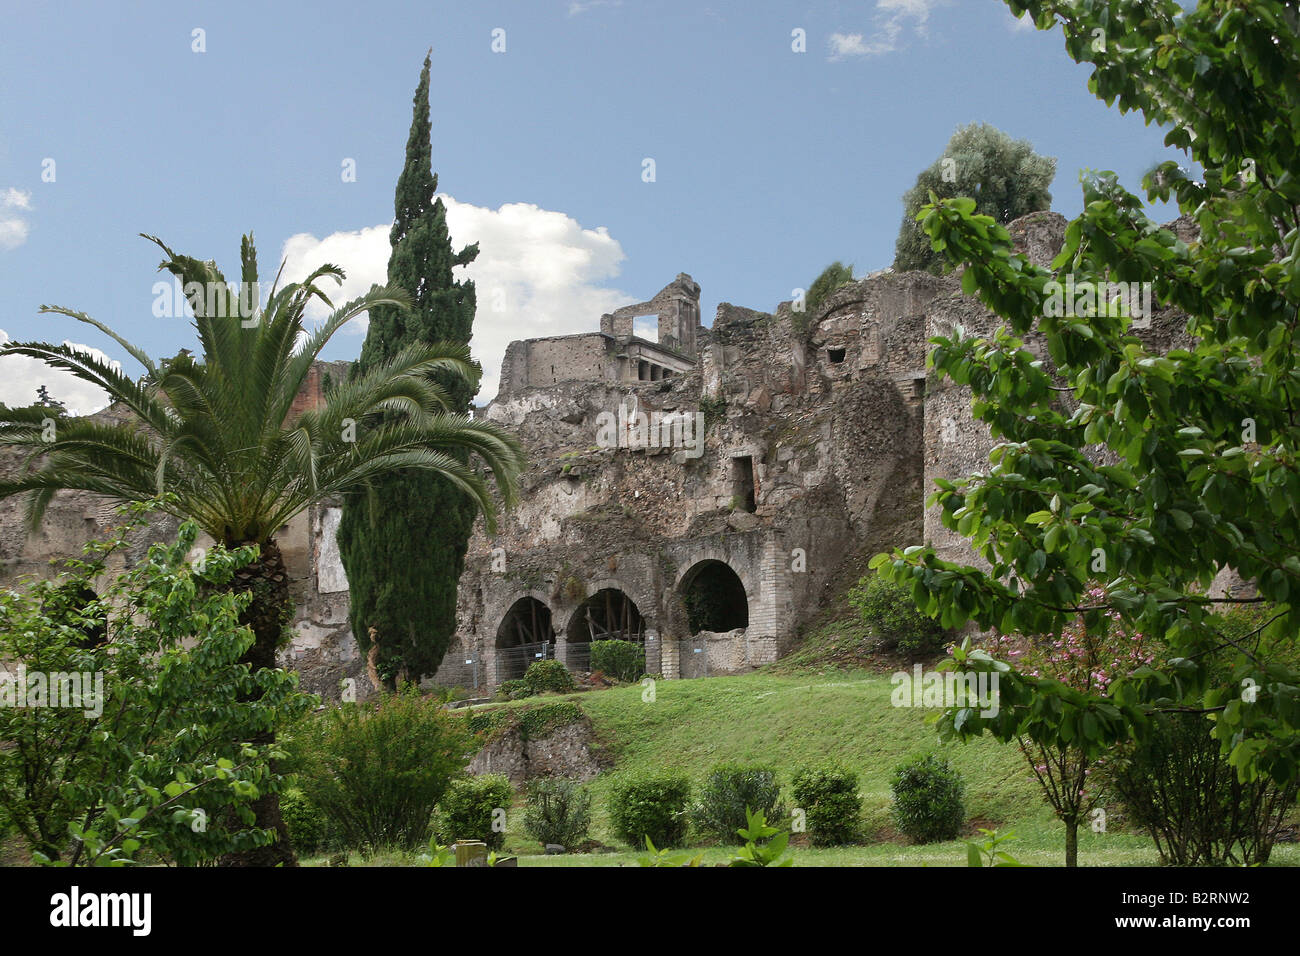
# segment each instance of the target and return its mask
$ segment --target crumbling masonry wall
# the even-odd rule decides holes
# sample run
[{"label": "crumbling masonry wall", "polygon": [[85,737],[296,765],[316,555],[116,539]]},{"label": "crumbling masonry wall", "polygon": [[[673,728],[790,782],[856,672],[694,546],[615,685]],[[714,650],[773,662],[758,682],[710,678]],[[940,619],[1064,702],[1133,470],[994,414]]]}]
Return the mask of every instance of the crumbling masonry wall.
[{"label": "crumbling masonry wall", "polygon": [[[588,610],[617,607],[645,641],[648,671],[670,678],[741,671],[775,660],[797,643],[802,625],[878,551],[930,541],[949,560],[978,563],[967,542],[947,531],[923,499],[935,480],[985,471],[992,439],[971,416],[969,390],[926,373],[927,340],[960,325],[970,333],[992,334],[997,320],[974,299],[961,294],[959,277],[884,271],[837,289],[814,313],[797,312],[787,301],[770,313],[722,303],[710,328],[699,323],[699,286],[684,272],[651,299],[599,318],[599,331],[511,343],[506,353],[498,397],[478,413],[518,434],[529,455],[519,502],[491,537],[477,524],[459,586],[457,637],[435,681],[487,689],[537,653],[585,667]],[[281,658],[302,673],[304,686],[328,697],[372,692],[348,622],[347,582],[337,551],[338,502],[326,503],[297,518],[278,535],[294,585],[296,636]],[[60,493],[38,533],[25,534],[17,500],[0,502],[0,587],[25,574],[48,574],[48,558],[71,555],[112,523],[111,505],[89,494]],[[743,613],[711,630],[693,628],[688,603],[705,567],[743,596]],[[1016,244],[1040,265],[1050,261],[1062,243],[1064,219],[1039,212],[1010,225]],[[1181,317],[1158,312],[1142,337],[1163,349],[1180,342]],[[346,375],[346,363],[314,368],[297,408],[318,404],[326,376]],[[639,443],[638,416],[677,424],[664,441]],[[160,519],[127,558],[138,561],[148,542],[174,533],[175,523]],[[540,647],[518,646],[521,617],[508,618],[515,606],[528,607],[529,634]],[[644,314],[656,316],[658,340],[637,337],[632,322]],[[13,453],[3,453],[0,473],[20,466]],[[550,628],[530,629],[539,606]]]}]

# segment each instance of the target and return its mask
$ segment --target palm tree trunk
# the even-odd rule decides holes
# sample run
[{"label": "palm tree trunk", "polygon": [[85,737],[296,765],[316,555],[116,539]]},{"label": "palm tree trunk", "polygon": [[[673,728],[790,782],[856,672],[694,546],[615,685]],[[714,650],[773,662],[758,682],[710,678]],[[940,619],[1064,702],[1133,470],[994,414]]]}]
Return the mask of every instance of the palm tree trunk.
[{"label": "palm tree trunk", "polygon": [[[281,552],[273,538],[260,543],[260,558],[238,571],[230,587],[235,593],[252,592],[252,601],[241,615],[240,623],[249,626],[255,635],[255,641],[242,660],[254,670],[276,667],[276,653],[293,613],[293,605],[288,586],[289,580]],[[298,866],[280,811],[277,793],[266,793],[251,803],[257,827],[274,831],[279,836],[275,842],[267,846],[228,855],[221,860],[222,866]],[[274,729],[256,734],[252,742],[257,745],[274,743]]]}]

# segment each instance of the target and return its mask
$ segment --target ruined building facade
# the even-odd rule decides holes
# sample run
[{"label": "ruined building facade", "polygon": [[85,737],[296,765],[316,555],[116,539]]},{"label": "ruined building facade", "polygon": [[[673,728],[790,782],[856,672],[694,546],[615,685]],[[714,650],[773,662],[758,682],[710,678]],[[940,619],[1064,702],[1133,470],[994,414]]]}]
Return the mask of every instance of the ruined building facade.
[{"label": "ruined building facade", "polygon": [[[722,303],[710,328],[700,324],[699,285],[683,273],[651,299],[599,318],[598,331],[511,343],[504,358],[499,395],[479,413],[518,434],[529,455],[518,505],[504,516],[494,537],[477,524],[459,588],[458,635],[435,681],[490,689],[544,656],[586,670],[591,640],[613,634],[644,642],[647,672],[670,678],[742,671],[775,660],[794,645],[803,625],[832,594],[857,578],[874,552],[929,541],[949,560],[974,557],[923,505],[934,478],[961,476],[986,468],[990,437],[971,417],[969,390],[926,375],[927,339],[960,326],[971,332],[990,333],[997,321],[951,277],[886,271],[839,288],[812,314],[783,303],[771,314]],[[362,695],[371,689],[347,621],[347,586],[334,540],[340,510],[327,505],[298,518],[278,536],[296,588],[296,638],[283,654],[311,690],[333,697],[344,679],[355,680]],[[41,573],[46,557],[70,553],[108,521],[109,509],[85,495],[64,494],[54,501],[43,529],[30,539],[22,534],[17,502],[0,502],[0,585],[22,573]],[[1018,245],[1044,265],[1060,247],[1065,220],[1041,212],[1011,224]],[[319,402],[324,369],[317,370],[301,401]],[[655,339],[636,335],[638,319],[654,319]]]}]

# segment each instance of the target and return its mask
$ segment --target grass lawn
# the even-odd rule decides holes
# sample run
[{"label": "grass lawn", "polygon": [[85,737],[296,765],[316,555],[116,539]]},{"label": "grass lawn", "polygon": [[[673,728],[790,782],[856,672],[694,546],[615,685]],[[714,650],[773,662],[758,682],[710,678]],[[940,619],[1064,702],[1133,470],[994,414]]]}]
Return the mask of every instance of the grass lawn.
[{"label": "grass lawn", "polygon": [[[795,865],[876,866],[965,866],[965,846],[959,841],[918,847],[908,845],[890,825],[890,780],[892,769],[908,756],[934,748],[946,755],[964,779],[971,836],[979,826],[1015,831],[1017,840],[1005,848],[1025,864],[1062,865],[1065,828],[1054,818],[1017,748],[988,739],[942,746],[924,710],[892,707],[889,675],[865,671],[783,672],[767,670],[741,676],[657,682],[654,701],[644,701],[640,685],[570,695],[591,718],[601,748],[614,765],[593,781],[593,838],[621,852],[545,856],[521,827],[521,803],[509,815],[504,854],[519,855],[521,866],[635,866],[640,855],[621,844],[610,832],[604,809],[610,786],[625,775],[669,768],[687,773],[698,786],[715,764],[733,761],[771,763],[785,788],[798,768],[827,761],[841,762],[859,774],[866,845],[840,848],[794,847]],[[1150,838],[1135,833],[1080,834],[1079,860],[1083,866],[1157,865],[1159,861]],[[366,861],[352,853],[354,865],[410,865],[412,855],[378,853]],[[1271,862],[1286,865],[1300,864],[1300,846],[1280,845]],[[725,861],[731,851],[728,847],[705,847],[704,863]],[[503,706],[527,706],[537,698]]]}]

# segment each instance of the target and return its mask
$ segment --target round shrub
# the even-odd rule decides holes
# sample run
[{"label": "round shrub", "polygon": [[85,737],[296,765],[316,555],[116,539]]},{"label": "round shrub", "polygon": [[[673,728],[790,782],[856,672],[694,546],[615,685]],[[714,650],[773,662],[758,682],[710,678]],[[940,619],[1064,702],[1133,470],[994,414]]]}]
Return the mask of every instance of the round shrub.
[{"label": "round shrub", "polygon": [[683,846],[686,838],[691,788],[689,779],[681,774],[666,773],[622,780],[611,788],[608,810],[610,821],[618,837],[635,848],[644,848],[647,836],[659,848]]},{"label": "round shrub", "polygon": [[531,663],[522,679],[527,688],[534,694],[550,691],[567,694],[575,689],[574,679],[562,661],[555,660],[542,660]]},{"label": "round shrub", "polygon": [[645,664],[644,650],[642,646],[633,642],[620,640],[597,640],[590,643],[590,667],[592,671],[599,671],[620,681],[633,682],[640,678],[644,672]]},{"label": "round shrub", "polygon": [[817,768],[804,768],[793,777],[791,789],[798,808],[803,810],[810,840],[815,846],[831,846],[851,843],[859,838],[861,803],[858,793],[858,779],[855,773],[841,766],[833,765]]},{"label": "round shrub", "polygon": [[288,832],[291,844],[297,852],[304,854],[312,854],[323,848],[326,843],[327,820],[320,810],[305,797],[299,788],[288,788],[279,794],[279,808]]},{"label": "round shrub", "polygon": [[770,823],[785,815],[783,808],[778,806],[780,791],[774,770],[770,766],[725,764],[716,767],[711,771],[702,789],[695,814],[696,827],[703,833],[725,842],[741,845],[746,842],[737,832],[747,826],[746,807],[751,811],[762,811]]},{"label": "round shrub", "polygon": [[488,774],[458,779],[451,784],[439,805],[439,820],[445,842],[465,840],[480,840],[493,849],[500,849],[504,841],[504,813],[510,806],[513,793],[509,780],[503,775]]},{"label": "round shrub", "polygon": [[898,829],[916,843],[920,844],[954,839],[958,836],[965,820],[964,785],[956,771],[952,769],[947,760],[935,754],[925,754],[897,767],[894,771],[891,787],[893,795],[892,817]]},{"label": "round shrub", "polygon": [[590,793],[576,781],[560,778],[541,778],[531,782],[528,787],[524,823],[524,830],[542,844],[554,844],[573,850],[586,839],[590,822]]},{"label": "round shrub", "polygon": [[497,696],[507,700],[517,700],[525,697],[532,696],[533,692],[528,683],[522,679],[512,679],[501,682],[497,690]]},{"label": "round shrub", "polygon": [[895,650],[906,655],[923,656],[937,652],[944,644],[948,633],[938,622],[922,613],[913,600],[910,586],[889,582],[874,574],[861,579],[849,592],[849,603],[859,614],[864,624],[869,628],[883,650]]}]

